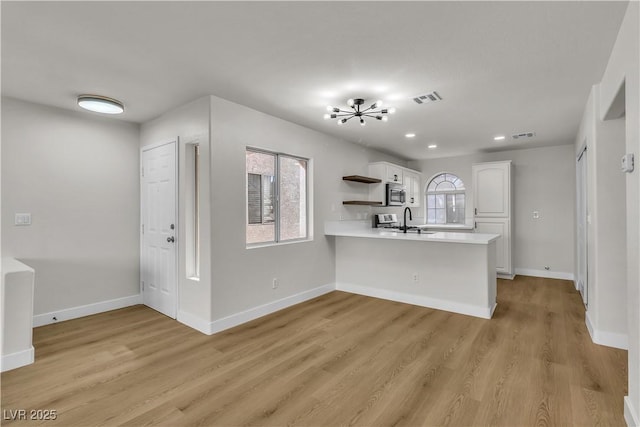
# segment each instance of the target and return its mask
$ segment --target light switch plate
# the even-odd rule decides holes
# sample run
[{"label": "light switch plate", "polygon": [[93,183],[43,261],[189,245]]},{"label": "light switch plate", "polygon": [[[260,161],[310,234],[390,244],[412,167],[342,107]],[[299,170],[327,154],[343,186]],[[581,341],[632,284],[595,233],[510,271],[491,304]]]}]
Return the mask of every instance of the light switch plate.
[{"label": "light switch plate", "polygon": [[15,213],[15,225],[20,226],[26,226],[31,225],[31,214],[29,213]]}]

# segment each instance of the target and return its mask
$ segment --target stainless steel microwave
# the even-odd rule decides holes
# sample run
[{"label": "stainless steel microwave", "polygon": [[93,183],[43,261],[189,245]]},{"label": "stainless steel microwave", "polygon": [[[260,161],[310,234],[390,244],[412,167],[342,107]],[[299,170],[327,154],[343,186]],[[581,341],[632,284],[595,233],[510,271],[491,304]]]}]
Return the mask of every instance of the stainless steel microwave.
[{"label": "stainless steel microwave", "polygon": [[386,183],[386,206],[404,206],[406,199],[406,194],[405,187],[400,184],[392,183]]}]

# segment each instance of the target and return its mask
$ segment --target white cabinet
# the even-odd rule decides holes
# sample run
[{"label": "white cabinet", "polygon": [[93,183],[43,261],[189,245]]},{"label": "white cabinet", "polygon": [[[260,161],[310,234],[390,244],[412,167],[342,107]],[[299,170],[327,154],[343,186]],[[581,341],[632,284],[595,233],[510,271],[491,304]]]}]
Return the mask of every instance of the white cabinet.
[{"label": "white cabinet", "polygon": [[474,205],[474,213],[476,217],[501,217],[505,218],[510,217],[510,210],[511,203],[510,190],[511,161],[506,162],[493,162],[473,165]]},{"label": "white cabinet", "polygon": [[472,165],[474,216],[474,227],[476,232],[483,233],[499,234],[501,236],[496,243],[497,253],[496,261],[497,271],[501,277],[513,278],[513,270],[512,261],[513,257],[512,200],[512,166],[511,161],[502,161],[477,164]]},{"label": "white cabinet", "polygon": [[369,168],[369,172],[370,176],[382,179],[383,182],[390,182],[394,183],[403,184],[403,167],[386,162],[378,162],[370,164]]},{"label": "white cabinet", "polygon": [[505,275],[511,275],[511,250],[510,227],[510,220],[503,218],[477,218],[475,222],[475,232],[480,233],[495,234],[499,234],[500,238],[496,240],[496,271]]},{"label": "white cabinet", "polygon": [[419,207],[421,199],[421,185],[420,172],[387,162],[377,162],[369,164],[369,176],[375,178],[381,179],[383,183],[370,186],[370,192],[369,196],[370,200],[386,200],[386,183],[397,183],[405,186],[406,194],[406,201],[405,206],[410,207]]},{"label": "white cabinet", "polygon": [[421,198],[420,179],[420,175],[417,173],[405,171],[403,173],[404,184],[406,187],[406,206],[411,207],[419,207]]},{"label": "white cabinet", "polygon": [[399,167],[391,164],[386,166],[386,182],[393,182],[401,184],[404,184],[404,177],[403,170]]}]

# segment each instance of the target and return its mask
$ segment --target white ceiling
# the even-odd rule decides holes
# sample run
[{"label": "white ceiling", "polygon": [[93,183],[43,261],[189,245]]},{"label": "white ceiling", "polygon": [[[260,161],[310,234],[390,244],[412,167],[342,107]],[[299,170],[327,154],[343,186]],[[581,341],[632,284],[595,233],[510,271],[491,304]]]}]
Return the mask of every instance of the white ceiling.
[{"label": "white ceiling", "polygon": [[[449,156],[487,150],[572,143],[591,85],[600,81],[627,5],[626,2],[539,1],[501,2],[71,2],[2,2],[2,95],[75,110],[77,94],[93,93],[121,99],[127,107],[121,119],[141,123],[203,95],[213,94],[314,129],[410,159]],[[344,106],[347,98],[381,99],[398,110],[387,122],[370,121],[365,128],[352,121],[342,126],[322,119],[327,104]],[[440,103],[416,105],[410,97],[434,89],[444,98]],[[532,130],[537,136],[528,142],[513,142],[510,134]],[[507,141],[494,142],[494,135],[507,135]],[[410,141],[403,136],[409,131],[418,135]],[[427,144],[438,144],[436,150],[427,150]]]}]

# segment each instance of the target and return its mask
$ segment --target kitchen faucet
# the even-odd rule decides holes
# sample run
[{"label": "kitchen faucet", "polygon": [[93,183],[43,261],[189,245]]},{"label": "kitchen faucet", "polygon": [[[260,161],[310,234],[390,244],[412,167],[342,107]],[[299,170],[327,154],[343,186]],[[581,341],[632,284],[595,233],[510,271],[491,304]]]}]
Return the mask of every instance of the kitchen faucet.
[{"label": "kitchen faucet", "polygon": [[409,207],[405,207],[404,214],[403,212],[404,221],[403,232],[406,233],[407,233],[407,220],[406,216],[408,210],[409,213],[409,219],[412,220],[412,215],[411,210]]}]

